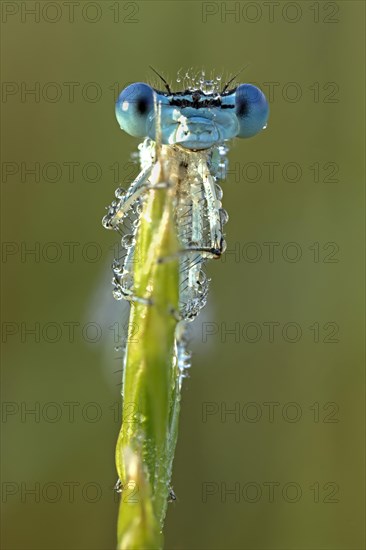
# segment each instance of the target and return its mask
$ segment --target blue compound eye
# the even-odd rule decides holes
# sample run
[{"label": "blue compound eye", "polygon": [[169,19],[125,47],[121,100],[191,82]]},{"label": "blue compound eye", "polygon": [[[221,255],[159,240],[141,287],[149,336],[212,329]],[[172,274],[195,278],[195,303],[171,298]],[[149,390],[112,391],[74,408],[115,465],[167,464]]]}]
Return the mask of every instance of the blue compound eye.
[{"label": "blue compound eye", "polygon": [[137,83],[127,86],[121,93],[117,101],[115,110],[117,119],[119,124],[122,129],[132,136],[137,137],[143,137],[147,135],[147,120],[154,107],[154,91],[149,85],[142,83]]},{"label": "blue compound eye", "polygon": [[242,84],[235,90],[235,103],[236,115],[239,122],[240,129],[237,137],[246,138],[254,136],[263,129],[267,122],[269,111],[269,107],[265,96],[260,89],[253,85],[247,84]]}]

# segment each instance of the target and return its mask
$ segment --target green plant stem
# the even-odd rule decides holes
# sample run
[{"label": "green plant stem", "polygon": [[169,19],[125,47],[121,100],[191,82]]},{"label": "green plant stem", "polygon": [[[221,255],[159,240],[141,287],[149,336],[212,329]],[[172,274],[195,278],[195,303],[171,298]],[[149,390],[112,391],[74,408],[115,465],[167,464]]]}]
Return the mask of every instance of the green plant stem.
[{"label": "green plant stem", "polygon": [[[124,369],[123,390],[123,421],[116,448],[116,466],[123,488],[118,520],[118,550],[157,549],[162,547],[162,537],[161,532],[168,502],[171,471],[177,432],[177,423],[180,397],[177,366],[175,362],[174,346],[177,321],[173,313],[178,310],[179,282],[179,263],[176,255],[178,247],[173,211],[173,193],[171,189],[153,189],[149,191],[144,205],[137,237],[134,270],[134,294],[152,303],[134,302],[131,307],[129,338]],[[159,164],[156,164],[152,184],[166,181]],[[169,258],[159,263],[158,258]]]}]

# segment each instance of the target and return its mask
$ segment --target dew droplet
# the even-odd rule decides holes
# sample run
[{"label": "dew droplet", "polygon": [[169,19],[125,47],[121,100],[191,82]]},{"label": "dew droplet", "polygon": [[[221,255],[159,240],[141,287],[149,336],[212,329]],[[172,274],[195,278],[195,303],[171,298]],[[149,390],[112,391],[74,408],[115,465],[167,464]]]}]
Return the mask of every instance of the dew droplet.
[{"label": "dew droplet", "polygon": [[202,84],[202,90],[204,94],[211,94],[213,93],[215,88],[214,81],[210,80],[205,80]]},{"label": "dew droplet", "polygon": [[103,217],[102,222],[103,227],[107,229],[112,229],[111,218],[112,217],[108,214]]},{"label": "dew droplet", "polygon": [[137,215],[141,215],[143,210],[143,204],[140,202],[136,204],[135,209]]},{"label": "dew droplet", "polygon": [[112,269],[114,274],[116,275],[120,275],[122,272],[122,267],[120,261],[116,259],[114,259],[112,265]]},{"label": "dew droplet", "polygon": [[[197,278],[197,287],[196,289],[199,296],[201,300],[207,295],[208,291],[208,280],[206,274],[201,270],[198,275]],[[202,307],[204,306],[199,306]]]},{"label": "dew droplet", "polygon": [[117,199],[123,199],[125,197],[126,193],[124,189],[120,187],[118,187],[115,191],[115,195]]},{"label": "dew droplet", "polygon": [[204,271],[202,270],[200,270],[200,271],[197,278],[197,282],[201,285],[205,284],[207,281],[207,277]]},{"label": "dew droplet", "polygon": [[125,272],[122,276],[120,280],[120,284],[122,288],[129,291],[132,289],[134,281],[133,279],[133,275],[129,272]]},{"label": "dew droplet", "polygon": [[221,201],[223,197],[223,191],[219,184],[216,183],[215,186],[215,188],[217,200]]},{"label": "dew droplet", "polygon": [[127,234],[123,236],[121,240],[121,244],[123,247],[128,249],[129,248],[135,244],[135,236],[132,234]]},{"label": "dew droplet", "polygon": [[120,300],[123,298],[123,294],[120,288],[118,287],[114,287],[112,291],[112,294],[115,299],[119,301]]},{"label": "dew droplet", "polygon": [[221,208],[219,212],[220,214],[220,218],[222,225],[226,224],[228,222],[229,218],[229,216],[226,210],[222,208]]}]

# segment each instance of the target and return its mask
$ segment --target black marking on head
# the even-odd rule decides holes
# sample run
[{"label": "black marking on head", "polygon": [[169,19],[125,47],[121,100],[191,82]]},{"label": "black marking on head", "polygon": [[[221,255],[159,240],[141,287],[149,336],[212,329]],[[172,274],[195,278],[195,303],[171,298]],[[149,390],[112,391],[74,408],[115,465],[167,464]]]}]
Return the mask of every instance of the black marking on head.
[{"label": "black marking on head", "polygon": [[236,105],[222,104],[221,96],[227,96],[235,93],[237,87],[220,94],[205,94],[202,90],[198,89],[193,91],[191,90],[187,90],[171,93],[170,94],[160,90],[154,89],[156,93],[169,99],[169,105],[184,108],[190,107],[196,109],[205,108],[213,108],[217,107],[223,109],[234,109]]},{"label": "black marking on head", "polygon": [[170,97],[170,105],[182,108],[190,107],[195,109],[208,108],[220,108],[225,109],[230,108],[234,108],[234,105],[223,105],[220,97],[214,96],[215,95],[208,96],[201,93],[203,92],[196,91],[191,94],[191,99],[185,97],[181,99],[178,95],[186,95],[186,93],[184,92],[178,94],[174,94],[174,96]]},{"label": "black marking on head", "polygon": [[221,98],[216,97],[210,96],[212,97],[203,96],[203,98],[199,92],[194,92],[191,96],[192,99],[184,98],[181,99],[173,96],[170,100],[170,105],[180,107],[182,108],[189,107],[197,109],[204,108],[222,107]]}]

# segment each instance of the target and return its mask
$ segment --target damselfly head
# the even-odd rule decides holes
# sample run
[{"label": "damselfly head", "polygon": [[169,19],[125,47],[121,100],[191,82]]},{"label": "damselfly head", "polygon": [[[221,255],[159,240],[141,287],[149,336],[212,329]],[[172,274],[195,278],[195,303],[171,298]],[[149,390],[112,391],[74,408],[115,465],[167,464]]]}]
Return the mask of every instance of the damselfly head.
[{"label": "damselfly head", "polygon": [[207,149],[220,144],[234,137],[247,138],[255,135],[265,128],[268,119],[269,109],[268,103],[262,91],[254,85],[248,84],[242,84],[231,90],[224,90],[219,94],[214,81],[202,81],[200,86],[172,93],[168,85],[166,91],[159,91],[144,83],[135,83],[125,88],[121,93],[116,104],[116,116],[121,128],[129,134],[136,137],[148,137],[154,140],[159,139],[163,144],[172,145],[176,144],[190,150],[198,150]]}]

